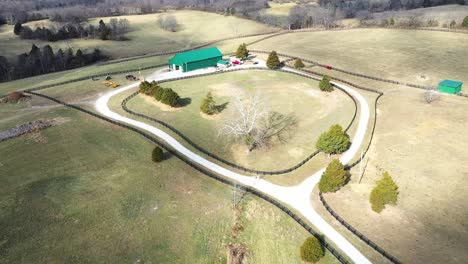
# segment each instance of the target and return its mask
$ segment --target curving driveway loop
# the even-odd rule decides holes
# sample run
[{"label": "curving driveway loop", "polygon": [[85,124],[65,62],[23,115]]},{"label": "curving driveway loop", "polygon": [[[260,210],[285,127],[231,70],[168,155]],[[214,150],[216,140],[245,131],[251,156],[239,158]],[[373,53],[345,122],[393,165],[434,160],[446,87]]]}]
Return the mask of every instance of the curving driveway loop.
[{"label": "curving driveway loop", "polygon": [[[295,209],[300,213],[322,233],[327,239],[331,241],[350,258],[354,263],[372,263],[345,238],[340,234],[319,215],[314,209],[312,205],[311,196],[313,189],[319,181],[325,169],[323,168],[314,174],[306,178],[303,182],[298,185],[290,187],[279,186],[263,179],[257,177],[247,176],[234,172],[204,158],[188,149],[167,133],[151,125],[123,116],[112,111],[108,106],[109,99],[118,94],[134,88],[138,87],[139,83],[135,83],[107,93],[102,96],[96,101],[95,106],[98,112],[108,117],[134,126],[145,130],[155,135],[160,138],[177,151],[198,164],[216,173],[222,175],[245,185],[250,186],[286,204]],[[368,125],[370,116],[369,106],[365,98],[355,90],[348,86],[339,83],[333,82],[334,85],[338,86],[347,92],[356,99],[360,106],[360,112],[358,126],[357,130],[352,140],[352,144],[349,150],[341,156],[340,161],[344,164],[348,163],[357,153],[364,139]],[[149,81],[166,79],[170,77],[162,73],[150,76]],[[210,68],[201,72],[196,71],[184,73],[184,76],[196,75],[210,71]],[[297,71],[290,69],[285,69],[288,71],[298,73]],[[247,65],[235,67],[251,67]]]}]

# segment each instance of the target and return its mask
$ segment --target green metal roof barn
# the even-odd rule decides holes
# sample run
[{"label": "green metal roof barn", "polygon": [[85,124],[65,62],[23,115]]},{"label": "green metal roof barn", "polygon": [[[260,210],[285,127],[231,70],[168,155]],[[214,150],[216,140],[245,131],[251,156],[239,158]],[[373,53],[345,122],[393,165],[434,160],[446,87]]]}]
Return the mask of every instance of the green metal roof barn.
[{"label": "green metal roof barn", "polygon": [[441,81],[438,86],[438,91],[451,94],[455,94],[460,92],[462,87],[462,82],[450,80],[443,80],[445,81]]},{"label": "green metal roof barn", "polygon": [[222,60],[223,55],[217,47],[208,48],[179,53],[175,54],[168,62],[170,69],[175,70],[182,70],[182,72],[185,72],[204,68],[217,66],[218,61]]}]

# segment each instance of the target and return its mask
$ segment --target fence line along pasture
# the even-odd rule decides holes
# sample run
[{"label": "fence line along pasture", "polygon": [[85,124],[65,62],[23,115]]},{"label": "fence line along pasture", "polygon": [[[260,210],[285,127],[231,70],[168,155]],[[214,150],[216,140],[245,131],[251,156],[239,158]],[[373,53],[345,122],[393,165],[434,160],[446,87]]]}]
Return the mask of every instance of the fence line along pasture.
[{"label": "fence line along pasture", "polygon": [[47,99],[64,106],[78,111],[112,124],[134,132],[142,136],[162,148],[188,165],[209,177],[235,188],[252,194],[268,202],[281,210],[290,216],[293,220],[304,228],[312,235],[319,239],[322,245],[340,261],[340,263],[346,264],[350,263],[347,259],[342,256],[334,247],[327,242],[310,226],[300,217],[288,208],[274,199],[262,193],[251,187],[243,185],[220,176],[197,164],[178,152],[174,150],[157,138],[134,127],[98,114],[75,105],[69,104],[61,101],[53,97],[31,91],[27,92],[32,95]]},{"label": "fence line along pasture", "polygon": [[324,198],[321,192],[320,191],[319,196],[320,200],[328,212],[339,222],[344,226],[351,232],[358,237],[364,242],[378,252],[383,256],[392,262],[396,264],[400,264],[401,262],[395,257],[386,251],[376,244],[371,240],[364,235],[353,227],[338,215],[328,204]]}]

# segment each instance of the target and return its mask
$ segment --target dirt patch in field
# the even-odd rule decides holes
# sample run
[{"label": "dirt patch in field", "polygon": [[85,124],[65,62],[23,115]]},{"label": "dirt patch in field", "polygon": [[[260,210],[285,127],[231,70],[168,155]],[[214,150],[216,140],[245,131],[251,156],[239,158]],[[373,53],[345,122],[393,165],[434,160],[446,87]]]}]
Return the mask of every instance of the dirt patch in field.
[{"label": "dirt patch in field", "polygon": [[157,107],[162,111],[169,112],[176,112],[182,110],[179,108],[170,106],[157,101],[154,97],[146,95],[141,94],[138,96],[141,96],[145,101],[146,102],[153,105]]},{"label": "dirt patch in field", "polygon": [[202,112],[200,112],[200,116],[205,119],[212,120],[218,120],[220,117],[220,113],[209,115]]},{"label": "dirt patch in field", "polygon": [[213,92],[213,95],[217,97],[227,97],[238,96],[244,94],[244,91],[242,87],[233,83],[225,82],[227,83],[214,84],[209,86],[210,90],[214,91]]}]

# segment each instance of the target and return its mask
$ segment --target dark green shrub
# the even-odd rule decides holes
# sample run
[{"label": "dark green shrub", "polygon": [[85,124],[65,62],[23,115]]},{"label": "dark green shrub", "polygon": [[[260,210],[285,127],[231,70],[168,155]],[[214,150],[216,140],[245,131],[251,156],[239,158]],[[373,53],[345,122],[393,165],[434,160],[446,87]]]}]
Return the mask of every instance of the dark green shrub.
[{"label": "dark green shrub", "polygon": [[329,92],[333,91],[333,87],[331,83],[330,84],[331,78],[332,77],[325,75],[322,79],[319,84],[319,87],[321,91],[325,91]]},{"label": "dark green shrub", "polygon": [[463,18],[462,27],[467,28],[468,28],[468,16],[467,15],[464,19]]},{"label": "dark green shrub", "polygon": [[342,153],[350,147],[350,143],[349,136],[345,133],[340,125],[336,124],[331,127],[327,132],[322,133],[317,141],[316,146],[318,150],[324,152],[328,154],[337,154]]},{"label": "dark green shrub", "polygon": [[301,68],[305,67],[305,66],[301,59],[297,58],[295,61],[294,66],[294,68],[298,69]]},{"label": "dark green shrub", "polygon": [[315,263],[319,261],[325,254],[325,251],[319,240],[315,237],[308,237],[304,242],[300,249],[301,257],[302,260],[311,263]]},{"label": "dark green shrub", "polygon": [[154,96],[156,92],[159,88],[159,85],[154,81],[153,80],[150,84],[148,81],[144,81],[140,83],[139,87],[140,93],[142,93],[150,96]]},{"label": "dark green shrub", "polygon": [[163,161],[164,157],[164,155],[163,150],[159,147],[157,146],[153,149],[152,154],[152,161],[155,162],[159,162]]},{"label": "dark green shrub", "polygon": [[173,107],[177,105],[178,101],[180,98],[178,94],[171,89],[170,88],[166,88],[168,89],[165,89],[161,99],[161,102],[170,106]]},{"label": "dark green shrub", "polygon": [[391,177],[388,172],[384,172],[383,176],[377,183],[377,184],[372,191],[370,195],[370,199],[371,206],[373,211],[380,213],[384,209],[386,204],[391,204],[395,205],[397,201],[398,193],[398,187]]},{"label": "dark green shrub", "polygon": [[160,88],[155,92],[154,96],[157,101],[161,101],[163,95],[165,91],[165,89],[164,88]]},{"label": "dark green shrub", "polygon": [[348,177],[348,173],[345,169],[343,165],[338,159],[334,159],[327,167],[320,180],[319,185],[319,190],[323,193],[331,192],[335,192],[344,185]]},{"label": "dark green shrub", "polygon": [[456,25],[456,21],[454,20],[453,19],[450,23],[450,27],[455,27]]},{"label": "dark green shrub", "polygon": [[280,67],[280,61],[278,56],[276,52],[277,51],[272,51],[269,55],[266,63],[268,68],[272,69],[276,69]]}]

